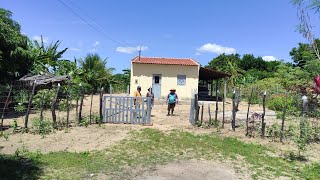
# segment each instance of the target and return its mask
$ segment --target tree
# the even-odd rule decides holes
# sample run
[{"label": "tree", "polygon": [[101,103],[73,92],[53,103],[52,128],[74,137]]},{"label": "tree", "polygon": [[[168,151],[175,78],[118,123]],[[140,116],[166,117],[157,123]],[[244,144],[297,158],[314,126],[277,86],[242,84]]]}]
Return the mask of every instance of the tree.
[{"label": "tree", "polygon": [[113,87],[115,88],[113,89],[117,91],[121,91],[123,92],[127,90],[127,86],[130,85],[131,70],[129,69],[125,69],[121,71],[124,73],[120,73],[113,75],[113,79],[114,83],[115,83]]},{"label": "tree", "polygon": [[[316,55],[312,47],[308,44],[303,43],[299,43],[297,48],[295,47],[290,51],[290,55],[292,58],[292,59],[296,65],[302,68],[305,66],[306,62],[312,60],[317,59]],[[320,40],[318,38],[315,42],[318,44],[320,44]]]},{"label": "tree", "polygon": [[231,74],[230,81],[231,86],[234,86],[237,81],[237,79],[245,73],[239,66],[240,60],[240,56],[239,54],[235,54],[227,55],[223,53],[224,54],[221,54],[217,57],[210,61],[206,67],[221,71]]},{"label": "tree", "polygon": [[89,88],[94,91],[95,91],[100,88],[100,86],[106,87],[107,86],[111,83],[113,82],[112,73],[114,70],[114,68],[108,68],[106,67],[107,63],[107,57],[106,59],[102,59],[98,54],[89,54],[84,58],[86,59],[80,59],[80,69],[81,67],[80,77],[83,83],[87,84],[87,88]]},{"label": "tree", "polygon": [[320,12],[320,0],[292,0],[291,2],[295,5],[297,6],[297,13],[299,21],[299,25],[298,27],[299,33],[303,35],[303,37],[307,39],[310,45],[313,49],[318,60],[319,59],[320,60],[319,44],[316,41],[315,34],[313,30],[313,26],[311,22],[310,21],[310,17],[308,11],[310,9],[318,13]]},{"label": "tree", "polygon": [[29,45],[29,41],[27,37],[20,32],[20,25],[15,21],[11,19],[12,13],[13,12],[0,8],[0,76],[3,81],[8,81],[16,79],[28,73],[32,66],[32,56],[30,56]]},{"label": "tree", "polygon": [[61,65],[63,64],[58,62],[62,56],[67,50],[69,48],[65,48],[61,51],[57,51],[60,44],[60,41],[56,41],[55,43],[51,43],[47,46],[45,46],[43,40],[42,35],[41,38],[41,42],[35,41],[32,47],[32,54],[34,58],[33,66],[32,71],[33,74],[44,74],[51,73],[56,74],[57,69],[59,64]]}]

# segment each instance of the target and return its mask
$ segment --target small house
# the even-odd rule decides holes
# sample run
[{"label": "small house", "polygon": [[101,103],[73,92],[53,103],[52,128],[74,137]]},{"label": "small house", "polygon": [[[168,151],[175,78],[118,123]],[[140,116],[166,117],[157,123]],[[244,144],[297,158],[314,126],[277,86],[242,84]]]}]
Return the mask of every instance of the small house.
[{"label": "small house", "polygon": [[199,84],[199,80],[207,81],[212,83],[212,80],[229,76],[228,74],[205,68],[201,67],[199,63],[193,59],[189,58],[173,58],[151,57],[142,57],[138,56],[133,58],[131,62],[131,77],[130,88],[131,96],[135,90],[136,91],[137,86],[141,86],[142,90],[141,92],[142,96],[145,96],[147,92],[147,89],[151,87],[154,94],[155,98],[165,98],[169,92],[169,90],[173,88],[176,89],[179,99],[190,99],[194,93],[198,93]]}]

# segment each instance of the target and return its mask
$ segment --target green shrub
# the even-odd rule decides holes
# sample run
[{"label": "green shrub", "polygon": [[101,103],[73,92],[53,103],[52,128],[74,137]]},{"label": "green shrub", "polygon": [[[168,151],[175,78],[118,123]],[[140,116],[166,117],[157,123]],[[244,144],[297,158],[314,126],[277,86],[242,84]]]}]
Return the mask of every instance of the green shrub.
[{"label": "green shrub", "polygon": [[264,78],[266,79],[259,80],[251,84],[247,84],[242,90],[242,97],[246,99],[248,101],[251,94],[251,88],[253,88],[253,92],[251,101],[253,105],[254,104],[262,104],[262,99],[264,91],[267,91],[267,99],[270,94],[274,94],[282,92],[284,92],[283,86],[280,84],[281,80],[282,79],[276,78]]},{"label": "green shrub", "polygon": [[280,125],[276,123],[274,124],[270,125],[272,126],[267,126],[267,133],[268,137],[273,139],[274,140],[278,138],[280,138],[281,132],[281,125]]},{"label": "green shrub", "polygon": [[62,111],[67,111],[67,107],[69,107],[70,112],[72,109],[72,105],[70,101],[69,101],[67,106],[67,102],[66,99],[64,99],[60,101],[59,104],[59,110]]},{"label": "green shrub", "polygon": [[26,108],[24,104],[20,103],[18,103],[14,108],[15,111],[19,113],[21,113],[26,111]]},{"label": "green shrub", "polygon": [[280,112],[279,114],[278,112],[277,118],[282,118],[282,114],[284,107],[285,103],[286,104],[287,110],[286,109],[286,114],[291,115],[299,115],[301,111],[297,105],[298,104],[297,100],[297,96],[293,95],[286,96],[283,94],[280,94],[276,95],[272,95],[267,99],[266,103],[266,107],[269,109]]},{"label": "green shrub", "polygon": [[45,90],[41,90],[36,93],[33,99],[33,102],[32,102],[36,108],[40,109],[42,108],[47,109],[51,108],[52,102],[55,97],[56,91],[52,90],[44,89]]},{"label": "green shrub", "polygon": [[32,127],[31,132],[36,133],[34,134],[39,134],[43,136],[48,134],[53,131],[53,126],[52,121],[51,123],[48,119],[34,118],[32,120]]},{"label": "green shrub", "polygon": [[21,104],[28,103],[29,97],[29,92],[27,90],[23,89],[17,91],[13,91],[13,97],[14,101]]}]

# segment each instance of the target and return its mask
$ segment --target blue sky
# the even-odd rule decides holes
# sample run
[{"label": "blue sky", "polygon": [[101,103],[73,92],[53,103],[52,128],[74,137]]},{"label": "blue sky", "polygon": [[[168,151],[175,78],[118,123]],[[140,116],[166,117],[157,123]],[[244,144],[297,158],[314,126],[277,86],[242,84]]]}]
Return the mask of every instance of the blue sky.
[{"label": "blue sky", "polygon": [[[13,11],[13,19],[19,22],[22,27],[22,32],[32,39],[38,39],[41,34],[47,42],[62,40],[61,48],[67,47],[70,49],[65,53],[64,58],[69,59],[84,57],[88,53],[97,53],[104,58],[108,58],[108,67],[115,67],[117,72],[130,67],[130,60],[138,54],[137,50],[141,47],[143,56],[193,58],[204,65],[221,53],[237,53],[241,55],[249,53],[269,59],[273,58],[291,61],[289,54],[290,50],[300,42],[306,42],[296,30],[298,22],[296,14],[296,7],[290,4],[290,0],[190,0],[186,1],[180,0],[134,0],[90,0],[24,0],[0,0],[0,7]],[[61,2],[70,7],[84,19],[98,30],[94,29],[77,16]]]}]

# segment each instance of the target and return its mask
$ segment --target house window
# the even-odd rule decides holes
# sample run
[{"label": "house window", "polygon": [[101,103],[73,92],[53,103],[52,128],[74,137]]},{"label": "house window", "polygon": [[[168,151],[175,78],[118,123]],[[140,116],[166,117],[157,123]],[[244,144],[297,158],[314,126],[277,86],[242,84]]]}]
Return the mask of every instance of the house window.
[{"label": "house window", "polygon": [[186,75],[177,75],[177,85],[182,85],[180,86],[186,85]]},{"label": "house window", "polygon": [[138,79],[135,79],[135,84],[138,84]]}]

